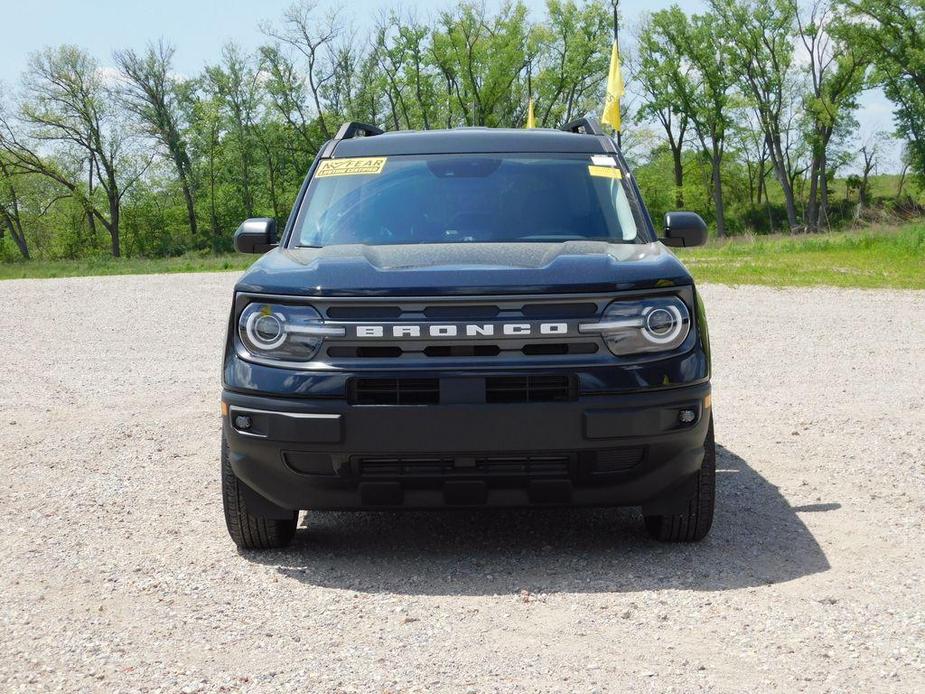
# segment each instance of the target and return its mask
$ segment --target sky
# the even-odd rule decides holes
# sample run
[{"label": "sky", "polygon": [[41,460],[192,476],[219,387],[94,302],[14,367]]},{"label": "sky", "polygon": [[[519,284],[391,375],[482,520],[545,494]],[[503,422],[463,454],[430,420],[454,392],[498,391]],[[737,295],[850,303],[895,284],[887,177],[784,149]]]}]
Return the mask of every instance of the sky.
[{"label": "sky", "polygon": [[[259,28],[262,22],[278,20],[292,0],[127,0],[0,0],[0,13],[5,25],[0,42],[0,83],[8,88],[15,85],[26,66],[29,54],[44,47],[71,42],[89,51],[103,67],[112,65],[112,51],[122,48],[143,49],[148,42],[164,37],[176,47],[175,68],[179,74],[195,75],[207,64],[217,60],[225,43],[233,41],[248,49],[254,49],[265,39]],[[456,3],[444,1],[430,2],[423,0],[353,0],[349,3],[321,0],[320,7],[340,6],[343,17],[362,29],[384,8],[416,9],[423,16]],[[861,134],[892,130],[892,106],[878,89],[863,94],[858,115]],[[674,4],[671,0],[621,1],[624,25],[631,29],[638,21],[641,14]],[[899,144],[885,157],[884,170],[898,169]],[[678,0],[677,4],[688,11],[699,11],[705,4],[697,0]],[[544,0],[524,0],[536,18],[542,17]],[[488,6],[498,6],[499,0],[488,0]]]}]

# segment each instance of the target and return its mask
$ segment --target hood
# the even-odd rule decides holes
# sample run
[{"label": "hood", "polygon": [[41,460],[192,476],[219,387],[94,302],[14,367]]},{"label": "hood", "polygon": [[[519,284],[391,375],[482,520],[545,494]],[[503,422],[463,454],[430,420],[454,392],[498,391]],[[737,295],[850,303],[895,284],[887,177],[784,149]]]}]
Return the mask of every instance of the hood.
[{"label": "hood", "polygon": [[384,246],[342,245],[319,248],[275,249],[258,260],[239,280],[236,290],[258,293],[316,296],[407,296],[605,292],[691,284],[691,277],[677,258],[660,243],[638,244],[613,244],[595,241],[569,241],[560,243],[485,243],[400,245]]}]

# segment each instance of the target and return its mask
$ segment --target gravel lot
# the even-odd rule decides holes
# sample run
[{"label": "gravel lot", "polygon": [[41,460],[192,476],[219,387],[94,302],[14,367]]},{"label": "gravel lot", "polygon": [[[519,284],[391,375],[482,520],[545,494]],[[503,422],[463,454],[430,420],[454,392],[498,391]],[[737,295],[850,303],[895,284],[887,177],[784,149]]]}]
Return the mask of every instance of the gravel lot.
[{"label": "gravel lot", "polygon": [[705,287],[715,358],[714,402],[719,459],[718,515],[711,536],[699,546],[663,546],[647,540],[635,510],[406,514],[314,514],[302,517],[295,545],[285,553],[238,554],[225,531],[219,494],[218,409],[220,352],[234,274],[7,281],[0,289],[0,691],[70,690],[217,691],[725,691],[755,689],[823,691],[925,691],[925,292]]}]

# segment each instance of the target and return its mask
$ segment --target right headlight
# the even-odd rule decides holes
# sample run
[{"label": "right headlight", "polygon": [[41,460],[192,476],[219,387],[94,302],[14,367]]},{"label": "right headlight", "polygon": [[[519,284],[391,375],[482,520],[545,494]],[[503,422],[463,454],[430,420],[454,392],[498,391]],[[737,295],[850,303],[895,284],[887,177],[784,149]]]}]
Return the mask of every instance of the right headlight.
[{"label": "right headlight", "polygon": [[579,326],[580,333],[599,333],[612,353],[618,356],[675,350],[682,344],[690,332],[690,313],[685,303],[676,297],[661,297],[624,301],[615,301],[606,307],[599,323],[586,323]]},{"label": "right headlight", "polygon": [[344,328],[325,325],[317,311],[310,306],[255,302],[248,305],[241,314],[238,321],[238,338],[249,355],[263,361],[286,363],[298,363],[310,361],[326,336],[343,336]]}]

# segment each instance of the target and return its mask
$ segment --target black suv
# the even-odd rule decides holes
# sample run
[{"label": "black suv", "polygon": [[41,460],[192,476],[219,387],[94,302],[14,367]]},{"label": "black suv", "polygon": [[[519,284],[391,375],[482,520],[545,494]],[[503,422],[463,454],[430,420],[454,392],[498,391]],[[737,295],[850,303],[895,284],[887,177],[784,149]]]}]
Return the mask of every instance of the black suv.
[{"label": "black suv", "polygon": [[223,367],[222,481],[225,516],[232,539],[242,548],[282,547],[293,538],[299,509],[388,509],[544,505],[641,505],[648,531],[659,540],[694,541],[706,536],[713,517],[715,470],[708,331],[703,305],[689,273],[665,246],[691,246],[704,242],[707,228],[697,215],[682,212],[667,214],[663,238],[659,239],[618,146],[589,118],[556,129],[510,130],[479,128],[385,133],[372,126],[350,122],[320,149],[279,238],[274,219],[248,219],[235,234],[235,247],[242,252],[265,253],[236,283]]}]

